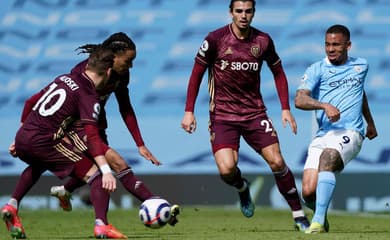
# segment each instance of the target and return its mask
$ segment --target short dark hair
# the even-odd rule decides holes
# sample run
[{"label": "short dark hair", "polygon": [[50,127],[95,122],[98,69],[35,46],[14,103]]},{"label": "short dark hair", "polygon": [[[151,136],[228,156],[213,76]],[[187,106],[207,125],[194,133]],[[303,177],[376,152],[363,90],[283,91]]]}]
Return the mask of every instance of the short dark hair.
[{"label": "short dark hair", "polygon": [[94,50],[90,52],[88,60],[87,69],[88,69],[95,72],[99,75],[103,75],[108,69],[113,67],[115,55],[111,48],[104,47],[101,45],[94,48]]},{"label": "short dark hair", "polygon": [[249,1],[253,3],[253,10],[255,10],[256,1],[254,0],[231,0],[229,6],[231,12],[233,10],[233,6],[234,2],[239,1],[240,1],[244,2]]},{"label": "short dark hair", "polygon": [[340,33],[345,37],[347,41],[350,41],[350,33],[349,29],[345,26],[343,25],[337,24],[332,26],[327,29],[326,34],[336,33]]},{"label": "short dark hair", "polygon": [[118,32],[111,35],[105,40],[100,44],[86,44],[79,47],[75,50],[80,50],[79,54],[80,53],[90,53],[100,46],[106,47],[107,48],[111,48],[111,50],[115,53],[127,50],[136,50],[136,46],[132,39],[122,32]]}]

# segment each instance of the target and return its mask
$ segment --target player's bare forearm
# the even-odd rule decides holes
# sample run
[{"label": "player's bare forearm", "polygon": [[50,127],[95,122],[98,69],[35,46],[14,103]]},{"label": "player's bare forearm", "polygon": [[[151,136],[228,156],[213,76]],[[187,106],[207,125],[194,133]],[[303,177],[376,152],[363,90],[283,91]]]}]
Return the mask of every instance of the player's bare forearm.
[{"label": "player's bare forearm", "polygon": [[102,188],[108,190],[106,191],[112,192],[116,190],[116,180],[114,176],[113,177],[111,169],[109,166],[107,161],[103,155],[97,155],[99,156],[95,156],[94,159],[99,168],[101,173],[102,173]]},{"label": "player's bare forearm", "polygon": [[311,110],[324,109],[324,104],[317,100],[311,97],[311,92],[308,90],[301,89],[297,90],[295,98],[295,107],[302,110]]},{"label": "player's bare forearm", "polygon": [[338,121],[340,118],[340,113],[339,109],[332,105],[333,104],[321,102],[311,97],[311,93],[309,90],[303,89],[298,89],[296,93],[295,100],[295,104],[296,108],[303,110],[324,110],[329,120],[329,121],[334,122]]},{"label": "player's bare forearm", "polygon": [[365,121],[366,119],[367,126],[366,133],[366,137],[371,140],[378,136],[378,134],[376,128],[375,123],[371,114],[369,106],[367,97],[365,92],[364,91],[363,98],[362,111]]},{"label": "player's bare forearm", "polygon": [[375,125],[374,122],[373,118],[371,114],[369,106],[367,97],[365,92],[364,91],[363,97],[362,112],[365,119],[368,125],[369,124]]}]

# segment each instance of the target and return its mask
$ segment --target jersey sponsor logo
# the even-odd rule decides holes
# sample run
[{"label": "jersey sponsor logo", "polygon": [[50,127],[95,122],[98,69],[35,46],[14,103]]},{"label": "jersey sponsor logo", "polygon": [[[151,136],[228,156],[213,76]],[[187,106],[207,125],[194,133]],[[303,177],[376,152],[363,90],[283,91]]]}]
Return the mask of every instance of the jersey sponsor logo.
[{"label": "jersey sponsor logo", "polygon": [[259,69],[259,64],[256,62],[232,62],[231,65],[231,70],[240,70],[249,71],[247,70],[254,71],[258,71]]},{"label": "jersey sponsor logo", "polygon": [[363,80],[362,78],[356,77],[351,77],[349,78],[343,79],[331,82],[329,84],[330,87],[337,88],[341,87],[344,88],[358,86],[362,84]]},{"label": "jersey sponsor logo", "polygon": [[224,60],[221,60],[221,70],[225,70],[226,68],[229,64],[229,62]]},{"label": "jersey sponsor logo", "polygon": [[253,71],[258,71],[259,67],[259,64],[256,62],[235,62],[229,63],[229,61],[221,59],[221,65],[220,69],[223,70],[225,70],[230,64],[230,69],[232,70],[236,70]]}]

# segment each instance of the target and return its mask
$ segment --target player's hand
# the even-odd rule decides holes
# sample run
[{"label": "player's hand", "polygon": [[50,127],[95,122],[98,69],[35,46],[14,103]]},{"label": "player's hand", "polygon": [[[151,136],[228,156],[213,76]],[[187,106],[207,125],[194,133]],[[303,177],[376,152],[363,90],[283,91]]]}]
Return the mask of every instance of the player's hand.
[{"label": "player's hand", "polygon": [[371,140],[378,136],[378,134],[376,128],[374,124],[368,124],[367,126],[366,133],[366,137],[370,140]]},{"label": "player's hand", "polygon": [[157,160],[154,156],[148,149],[146,146],[142,146],[138,147],[139,154],[142,156],[147,160],[151,161],[153,164],[158,166],[162,164],[161,162]]},{"label": "player's hand", "polygon": [[191,134],[191,133],[195,132],[197,125],[195,117],[193,112],[185,112],[184,116],[181,123],[181,127],[187,132]]},{"label": "player's hand", "polygon": [[340,113],[339,109],[332,105],[331,104],[325,103],[323,108],[330,122],[337,122],[340,118]]},{"label": "player's hand", "polygon": [[17,156],[16,149],[15,148],[15,144],[13,141],[9,147],[9,151],[10,155],[11,155],[16,158]]},{"label": "player's hand", "polygon": [[290,110],[282,110],[282,121],[283,127],[286,127],[286,125],[288,122],[291,128],[293,133],[296,134],[297,132],[297,125],[295,119]]},{"label": "player's hand", "polygon": [[112,174],[111,172],[103,174],[102,175],[102,188],[110,192],[114,192],[116,189],[117,188],[116,183],[116,179]]}]

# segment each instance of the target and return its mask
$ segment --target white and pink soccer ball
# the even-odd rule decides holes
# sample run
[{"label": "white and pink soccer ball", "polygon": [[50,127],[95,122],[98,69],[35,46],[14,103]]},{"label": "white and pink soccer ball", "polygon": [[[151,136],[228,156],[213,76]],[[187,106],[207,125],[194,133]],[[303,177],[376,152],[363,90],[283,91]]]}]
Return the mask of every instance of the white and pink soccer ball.
[{"label": "white and pink soccer ball", "polygon": [[170,203],[166,200],[162,198],[152,198],[145,200],[141,205],[139,211],[139,217],[143,224],[148,227],[155,229],[161,228],[167,224],[171,216],[171,207]]}]

